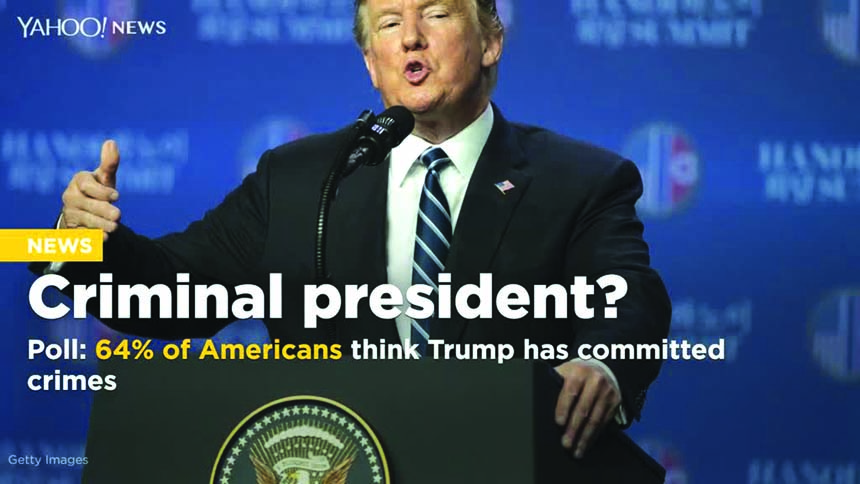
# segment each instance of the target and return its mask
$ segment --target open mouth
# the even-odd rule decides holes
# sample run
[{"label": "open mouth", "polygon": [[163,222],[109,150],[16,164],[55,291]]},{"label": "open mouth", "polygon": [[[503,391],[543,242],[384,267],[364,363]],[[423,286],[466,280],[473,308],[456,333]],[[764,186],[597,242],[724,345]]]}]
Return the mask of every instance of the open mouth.
[{"label": "open mouth", "polygon": [[420,84],[426,78],[429,73],[429,70],[426,65],[419,61],[412,61],[406,64],[405,75],[409,82],[415,85]]}]

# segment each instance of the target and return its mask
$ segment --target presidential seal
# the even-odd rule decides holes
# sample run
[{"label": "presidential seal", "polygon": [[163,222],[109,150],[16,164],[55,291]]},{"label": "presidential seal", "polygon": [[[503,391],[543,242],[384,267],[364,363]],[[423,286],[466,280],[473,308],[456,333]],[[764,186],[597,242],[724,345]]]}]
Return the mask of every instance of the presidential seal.
[{"label": "presidential seal", "polygon": [[358,483],[390,484],[388,467],[381,445],[372,430],[355,412],[335,401],[316,396],[300,396],[281,399],[263,406],[244,419],[230,434],[221,449],[212,472],[210,484],[252,483],[263,484],[335,484]]}]

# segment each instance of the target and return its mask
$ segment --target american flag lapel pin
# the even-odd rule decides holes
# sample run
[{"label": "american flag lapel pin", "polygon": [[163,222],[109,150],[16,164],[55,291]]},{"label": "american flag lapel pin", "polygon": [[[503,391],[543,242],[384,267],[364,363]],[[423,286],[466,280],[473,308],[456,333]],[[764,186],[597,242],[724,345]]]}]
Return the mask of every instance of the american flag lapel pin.
[{"label": "american flag lapel pin", "polygon": [[502,194],[504,194],[515,187],[509,180],[505,180],[495,184],[495,187],[499,189]]}]

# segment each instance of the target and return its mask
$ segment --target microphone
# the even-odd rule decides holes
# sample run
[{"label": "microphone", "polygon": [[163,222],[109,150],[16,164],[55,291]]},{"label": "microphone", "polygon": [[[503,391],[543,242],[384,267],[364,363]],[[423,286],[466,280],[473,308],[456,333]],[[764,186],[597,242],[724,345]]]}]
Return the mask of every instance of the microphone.
[{"label": "microphone", "polygon": [[342,174],[342,179],[346,177],[362,165],[375,166],[381,163],[393,148],[400,144],[413,130],[415,121],[411,112],[403,106],[393,106],[377,116],[375,121],[357,141],[357,145],[349,156]]},{"label": "microphone", "polygon": [[359,116],[354,124],[353,129],[357,130],[360,132],[368,128],[369,125],[374,122],[376,118],[372,110],[364,110]]}]

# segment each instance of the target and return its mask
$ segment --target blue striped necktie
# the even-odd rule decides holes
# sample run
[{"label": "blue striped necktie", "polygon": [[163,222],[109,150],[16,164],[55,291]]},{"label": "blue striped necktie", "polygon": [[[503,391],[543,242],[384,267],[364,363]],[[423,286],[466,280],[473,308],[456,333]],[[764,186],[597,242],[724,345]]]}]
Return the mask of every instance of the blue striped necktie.
[{"label": "blue striped necktie", "polygon": [[[432,298],[435,307],[438,294],[438,276],[444,269],[452,237],[452,224],[450,210],[440,182],[440,171],[451,162],[446,153],[439,147],[430,147],[420,157],[420,161],[428,168],[420,198],[414,251],[412,284],[428,285],[434,288]],[[421,320],[413,320],[411,335],[413,344],[418,344],[418,351],[422,356],[426,355],[427,342],[431,336],[431,318]]]}]

